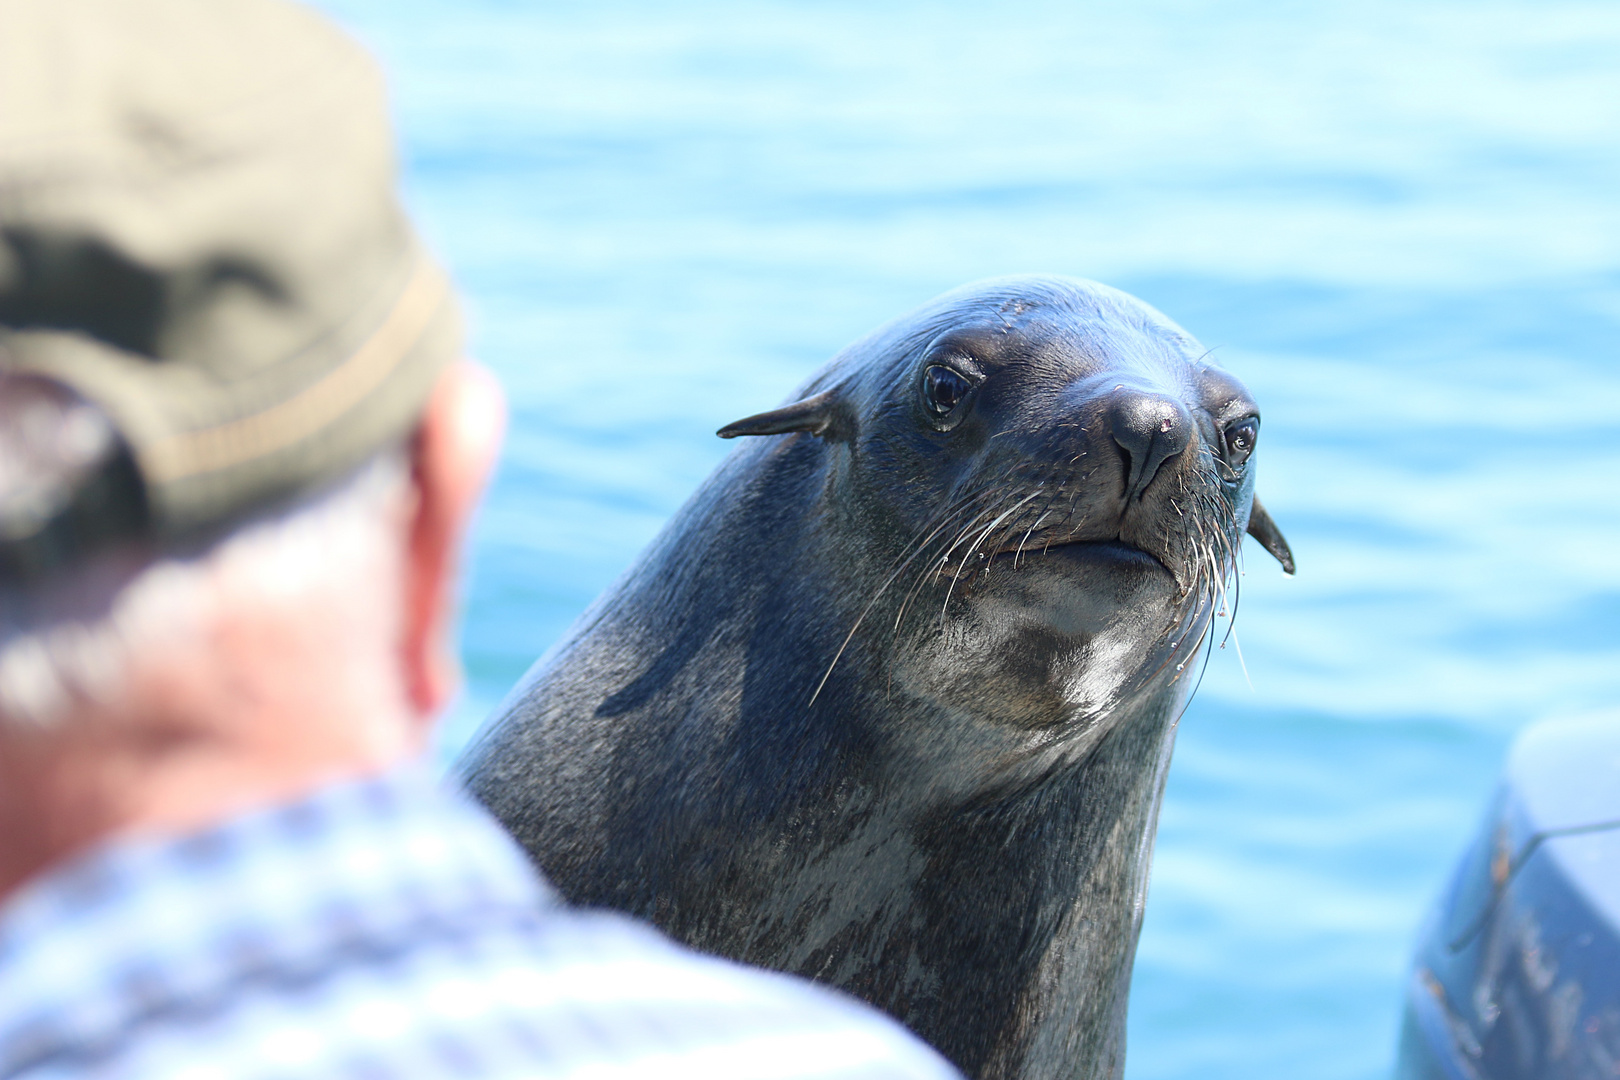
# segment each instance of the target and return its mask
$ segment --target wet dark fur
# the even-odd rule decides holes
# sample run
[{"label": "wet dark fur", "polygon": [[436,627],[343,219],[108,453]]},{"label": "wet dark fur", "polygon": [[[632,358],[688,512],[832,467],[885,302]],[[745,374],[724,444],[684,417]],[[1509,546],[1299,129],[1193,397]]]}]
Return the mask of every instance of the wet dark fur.
[{"label": "wet dark fur", "polygon": [[[467,781],[572,900],[641,914],[695,947],[831,982],[895,1014],[970,1074],[983,1077],[1117,1077],[1123,1066],[1125,1005],[1158,807],[1175,731],[1252,506],[1251,468],[1224,459],[1222,425],[1253,404],[1187,334],[1135,299],[1094,284],[1052,277],[987,281],[947,295],[846,350],[808,384],[802,404],[739,423],[726,434],[783,431],[751,442],[723,463],[636,563],[533,670],[462,765]],[[1109,431],[1134,399],[1180,402],[1193,426],[1187,445],[1132,495],[1133,457]],[[931,362],[969,367],[984,380],[949,426],[928,414],[918,381]]]}]

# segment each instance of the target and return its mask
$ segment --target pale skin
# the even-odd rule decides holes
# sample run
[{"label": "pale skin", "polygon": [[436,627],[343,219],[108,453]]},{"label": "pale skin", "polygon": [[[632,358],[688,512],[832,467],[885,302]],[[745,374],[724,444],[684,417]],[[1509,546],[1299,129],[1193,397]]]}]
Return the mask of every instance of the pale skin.
[{"label": "pale skin", "polygon": [[[461,674],[452,639],[456,571],[461,543],[498,453],[506,414],[503,393],[488,371],[464,361],[445,371],[434,388],[411,446],[411,498],[398,519],[402,572],[397,599],[402,615],[395,641],[354,641],[341,624],[304,605],[282,611],[255,609],[233,618],[227,601],[201,649],[178,652],[141,666],[116,706],[85,706],[45,731],[0,724],[0,901],[49,868],[111,837],[189,832],[253,808],[283,802],[328,782],[380,773],[424,751],[434,720],[455,691]],[[355,677],[359,666],[382,672],[382,679]]]}]

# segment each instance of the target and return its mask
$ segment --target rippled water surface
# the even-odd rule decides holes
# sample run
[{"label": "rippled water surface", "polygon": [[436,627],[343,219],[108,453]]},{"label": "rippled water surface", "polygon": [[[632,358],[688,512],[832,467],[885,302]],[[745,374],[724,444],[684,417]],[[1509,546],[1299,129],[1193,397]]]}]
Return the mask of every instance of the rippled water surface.
[{"label": "rippled water surface", "polygon": [[446,735],[447,755],[729,449],[713,429],[776,402],[847,341],[953,285],[993,274],[1041,270],[1098,278],[1141,295],[1197,334],[1261,401],[1260,491],[1300,557],[1293,581],[1250,544],[1236,649],[1219,652],[1183,725],[1165,807],[1132,1004],[1129,1078],[1369,1078],[1388,1070],[1413,928],[1478,812],[1507,739],[1529,720],[1615,703],[1620,655],[1620,5],[1549,2],[1093,3],[689,3],[330,0],[324,5],[383,54],[395,84],[413,206],[469,296],[475,352],[499,371],[513,395],[514,421],[503,470],[477,531],[464,641],[471,686]]}]

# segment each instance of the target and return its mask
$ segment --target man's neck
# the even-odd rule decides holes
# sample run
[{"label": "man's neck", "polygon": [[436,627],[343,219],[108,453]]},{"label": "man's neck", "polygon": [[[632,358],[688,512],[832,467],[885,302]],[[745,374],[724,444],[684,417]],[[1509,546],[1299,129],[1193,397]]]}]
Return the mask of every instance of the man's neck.
[{"label": "man's neck", "polygon": [[[262,806],[282,803],[336,780],[379,773],[409,756],[410,748],[400,744],[395,753],[364,752],[354,746],[260,743],[248,745],[219,733],[194,727],[127,726],[77,721],[46,731],[0,731],[0,903],[38,876],[106,842],[123,836],[185,834]],[[252,730],[275,730],[264,724]]]}]

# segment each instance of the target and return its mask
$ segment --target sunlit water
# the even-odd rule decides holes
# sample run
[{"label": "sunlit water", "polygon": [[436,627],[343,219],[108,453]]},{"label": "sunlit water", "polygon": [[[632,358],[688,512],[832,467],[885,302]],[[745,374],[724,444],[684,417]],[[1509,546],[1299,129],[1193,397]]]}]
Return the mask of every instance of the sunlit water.
[{"label": "sunlit water", "polygon": [[1413,928],[1477,814],[1507,739],[1531,719],[1614,703],[1620,666],[1620,5],[1548,2],[1096,3],[552,3],[331,0],[325,5],[383,54],[395,83],[413,206],[470,298],[474,349],[510,387],[515,416],[502,473],[477,530],[464,644],[471,685],[444,738],[447,756],[726,452],[715,427],[778,402],[816,365],[864,331],[958,283],[1003,272],[1050,271],[1098,278],[1144,296],[1198,335],[1262,402],[1260,491],[1300,557],[1294,581],[1250,545],[1235,648],[1218,653],[1184,725],[1169,785],[1133,996],[1129,1077],[1379,1077],[1389,1067]]}]

